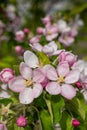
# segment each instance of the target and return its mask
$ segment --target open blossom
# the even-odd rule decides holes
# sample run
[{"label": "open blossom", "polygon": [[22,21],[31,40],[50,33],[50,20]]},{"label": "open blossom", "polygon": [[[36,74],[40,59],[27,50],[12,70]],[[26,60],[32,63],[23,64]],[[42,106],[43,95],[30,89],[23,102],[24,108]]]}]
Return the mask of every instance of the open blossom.
[{"label": "open blossom", "polygon": [[53,66],[49,65],[46,65],[44,68],[46,72],[47,78],[51,81],[47,84],[46,89],[46,91],[51,94],[54,95],[60,94],[66,98],[68,99],[72,99],[76,94],[76,90],[75,89],[72,85],[74,83],[78,81],[79,79],[79,74],[80,74],[78,70],[71,70],[70,72],[69,66],[67,62],[61,62],[57,67],[57,71]]},{"label": "open blossom", "polygon": [[62,51],[59,55],[59,60],[60,62],[67,61],[70,67],[77,61],[77,55],[76,57],[73,53],[65,51]]},{"label": "open blossom", "polygon": [[63,50],[58,50],[57,44],[53,41],[50,42],[46,45],[43,46],[42,51],[43,52],[49,56],[57,55],[61,53]]},{"label": "open blossom", "polygon": [[86,62],[83,60],[79,60],[73,64],[72,69],[74,70],[75,69],[79,69],[80,73],[80,77],[79,81],[81,82],[82,86],[86,88],[87,90],[87,62]]},{"label": "open blossom", "polygon": [[7,68],[3,69],[0,73],[0,80],[4,83],[8,83],[10,79],[12,79],[14,76],[14,71],[13,70],[9,68]]},{"label": "open blossom", "polygon": [[15,35],[15,40],[20,41],[18,42],[22,42],[23,41],[25,36],[23,31],[19,30],[21,31],[17,31]]},{"label": "open blossom", "polygon": [[48,41],[52,41],[54,39],[58,36],[58,29],[57,25],[50,25],[46,27],[45,30],[44,34],[46,37],[47,42]]},{"label": "open blossom", "polygon": [[16,124],[20,127],[25,127],[27,125],[28,121],[24,116],[21,116],[17,119]]},{"label": "open blossom", "polygon": [[43,88],[41,84],[42,80],[43,82],[45,77],[42,72],[43,71],[41,71],[38,69],[33,70],[23,62],[20,64],[20,70],[21,76],[16,77],[11,80],[10,80],[9,84],[9,88],[15,92],[19,92],[20,93],[19,96],[20,103],[24,104],[28,104],[32,102],[34,99],[35,98],[36,98],[41,95]]},{"label": "open blossom", "polygon": [[71,33],[67,32],[68,33],[65,32],[63,33],[62,33],[60,37],[57,39],[65,46],[70,46],[74,41],[74,37],[69,34]]},{"label": "open blossom", "polygon": [[0,122],[0,130],[7,130],[7,129],[6,125]]},{"label": "open blossom", "polygon": [[65,21],[61,19],[57,21],[59,22],[57,23],[59,32],[61,32],[61,33],[70,31],[71,28],[67,25],[66,21]]}]

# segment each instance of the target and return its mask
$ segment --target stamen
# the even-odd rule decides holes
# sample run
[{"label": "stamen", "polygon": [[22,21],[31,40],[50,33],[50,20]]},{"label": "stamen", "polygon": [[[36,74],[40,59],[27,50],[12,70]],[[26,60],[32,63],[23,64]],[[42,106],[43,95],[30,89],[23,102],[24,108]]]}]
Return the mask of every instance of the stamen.
[{"label": "stamen", "polygon": [[26,80],[25,83],[26,86],[29,86],[33,84],[32,80]]},{"label": "stamen", "polygon": [[61,83],[63,83],[65,79],[64,80],[64,76],[59,76],[58,78],[58,82]]}]

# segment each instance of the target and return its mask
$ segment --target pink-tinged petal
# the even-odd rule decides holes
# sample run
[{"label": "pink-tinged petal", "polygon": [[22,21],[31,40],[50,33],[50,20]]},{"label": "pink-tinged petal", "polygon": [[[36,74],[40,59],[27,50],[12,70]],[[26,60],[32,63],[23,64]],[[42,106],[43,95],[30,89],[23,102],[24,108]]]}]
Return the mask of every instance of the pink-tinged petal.
[{"label": "pink-tinged petal", "polygon": [[61,90],[61,88],[57,82],[49,82],[46,87],[46,90],[49,94],[54,95],[60,94]]},{"label": "pink-tinged petal", "polygon": [[27,65],[32,68],[34,68],[38,67],[39,62],[37,56],[35,54],[30,51],[25,51],[24,56],[24,60]]},{"label": "pink-tinged petal", "polygon": [[57,77],[57,73],[54,67],[50,65],[45,65],[44,67],[44,71],[46,75],[49,80],[57,80],[58,76]]},{"label": "pink-tinged petal", "polygon": [[30,44],[31,48],[36,51],[42,51],[42,45],[39,44],[41,43],[32,43],[34,44]]},{"label": "pink-tinged petal", "polygon": [[53,39],[51,35],[47,35],[46,38],[47,41],[52,41]]},{"label": "pink-tinged petal", "polygon": [[83,71],[85,66],[85,62],[83,60],[79,60],[73,64],[72,69],[79,69],[80,73],[81,72]]},{"label": "pink-tinged petal", "polygon": [[80,77],[80,73],[79,70],[73,70],[70,72],[69,73],[66,77],[65,79],[65,83],[72,84],[70,83],[74,83],[78,81]]},{"label": "pink-tinged petal", "polygon": [[70,85],[66,84],[63,84],[61,87],[61,95],[68,99],[73,99],[71,98],[75,97],[76,93],[76,91],[74,87]]},{"label": "pink-tinged petal", "polygon": [[0,99],[3,98],[10,98],[12,96],[10,95],[5,91],[0,91]]},{"label": "pink-tinged petal", "polygon": [[25,84],[25,80],[20,76],[16,77],[15,77],[9,81],[8,85],[11,90],[15,92],[19,92],[23,91],[26,86]]},{"label": "pink-tinged petal", "polygon": [[53,41],[49,43],[48,42],[48,46],[53,48],[55,52],[57,50],[57,46],[55,42]]},{"label": "pink-tinged petal", "polygon": [[61,76],[66,76],[69,72],[69,64],[66,62],[60,62],[57,68],[58,75]]},{"label": "pink-tinged petal", "polygon": [[20,72],[23,78],[29,80],[31,80],[32,76],[32,69],[23,62],[20,64]]},{"label": "pink-tinged petal", "polygon": [[33,81],[36,82],[40,83],[44,81],[45,77],[45,76],[41,70],[42,69],[37,69],[33,71]]},{"label": "pink-tinged petal", "polygon": [[47,45],[45,45],[42,50],[43,52],[47,54],[52,53],[54,52],[52,51],[54,51],[52,47],[50,47]]},{"label": "pink-tinged petal", "polygon": [[25,104],[30,104],[32,101],[33,103],[34,97],[32,88],[25,88],[24,91],[21,92],[19,96],[20,103]]},{"label": "pink-tinged petal", "polygon": [[44,46],[42,51],[45,53],[49,54],[55,52],[57,50],[57,46],[55,42],[53,41]]},{"label": "pink-tinged petal", "polygon": [[36,98],[40,96],[43,90],[43,88],[41,84],[37,83],[35,83],[33,87],[33,92],[34,98]]},{"label": "pink-tinged petal", "polygon": [[87,93],[86,89],[83,93],[84,98],[86,101],[87,103]]}]

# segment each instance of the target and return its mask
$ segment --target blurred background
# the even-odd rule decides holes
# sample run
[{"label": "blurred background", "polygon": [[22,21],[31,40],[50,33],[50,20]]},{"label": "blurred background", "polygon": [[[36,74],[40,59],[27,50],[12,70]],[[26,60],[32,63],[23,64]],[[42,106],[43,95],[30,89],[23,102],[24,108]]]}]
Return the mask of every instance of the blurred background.
[{"label": "blurred background", "polygon": [[36,29],[38,26],[42,26],[41,18],[46,17],[44,16],[49,15],[54,16],[56,21],[59,19],[57,18],[64,18],[67,22],[71,20],[71,21],[78,22],[78,23],[80,27],[79,31],[74,43],[70,46],[65,49],[70,50],[72,50],[74,54],[78,55],[78,57],[83,59],[87,60],[87,0],[0,0],[0,70],[3,68],[7,67],[11,67],[13,69],[17,69],[18,67],[19,62],[21,61],[22,57],[16,53],[14,47],[20,44],[25,49],[29,48],[28,47],[27,41],[19,43],[15,40],[15,34],[16,32],[25,28],[29,28],[33,33],[36,33]]}]

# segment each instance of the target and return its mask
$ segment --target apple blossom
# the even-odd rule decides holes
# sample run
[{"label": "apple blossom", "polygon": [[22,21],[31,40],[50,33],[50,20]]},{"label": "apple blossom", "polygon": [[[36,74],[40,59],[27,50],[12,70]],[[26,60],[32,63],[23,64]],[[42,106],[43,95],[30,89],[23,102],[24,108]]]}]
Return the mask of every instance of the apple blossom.
[{"label": "apple blossom", "polygon": [[61,32],[61,33],[70,31],[71,28],[67,25],[66,21],[65,21],[61,19],[57,21],[59,22],[57,23],[59,32]]},{"label": "apple blossom", "polygon": [[43,88],[41,84],[41,82],[43,82],[45,78],[44,74],[43,73],[40,69],[37,69],[33,70],[23,62],[20,64],[20,70],[21,76],[15,77],[11,80],[10,79],[9,85],[8,83],[10,89],[13,91],[21,93],[19,95],[19,97],[20,103],[24,104],[28,104],[32,102],[34,99],[35,98],[36,98],[41,95]]},{"label": "apple blossom", "polygon": [[21,31],[17,31],[15,34],[15,40],[20,41],[18,42],[22,42],[23,41],[25,36],[23,31],[19,30]]},{"label": "apple blossom", "polygon": [[4,83],[8,83],[10,79],[11,80],[14,76],[14,71],[13,70],[9,68],[7,68],[3,69],[0,73],[0,80]]},{"label": "apple blossom", "polygon": [[47,84],[46,88],[46,91],[51,94],[54,95],[60,94],[66,98],[68,99],[72,99],[76,94],[76,90],[75,89],[71,84],[72,84],[78,81],[79,77],[79,73],[80,74],[78,70],[70,71],[69,66],[67,62],[61,62],[57,67],[57,71],[53,66],[49,65],[46,65],[44,68],[46,72],[47,78],[51,81]]},{"label": "apple blossom", "polygon": [[50,25],[46,27],[45,30],[44,34],[46,37],[47,42],[48,41],[52,41],[54,39],[58,36],[58,29],[57,25]]},{"label": "apple blossom", "polygon": [[59,54],[59,58],[58,56],[60,62],[67,61],[70,67],[75,63],[76,63],[77,59],[77,55],[76,57],[73,53],[65,51],[63,51]]},{"label": "apple blossom", "polygon": [[17,126],[21,127],[25,127],[27,125],[28,121],[24,116],[20,116],[17,120],[16,122]]},{"label": "apple blossom", "polygon": [[74,41],[74,37],[72,37],[69,33],[68,31],[67,33],[65,32],[63,33],[62,34],[58,39],[60,43],[61,42],[65,47],[66,45],[66,47],[71,45]]}]

